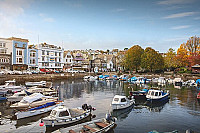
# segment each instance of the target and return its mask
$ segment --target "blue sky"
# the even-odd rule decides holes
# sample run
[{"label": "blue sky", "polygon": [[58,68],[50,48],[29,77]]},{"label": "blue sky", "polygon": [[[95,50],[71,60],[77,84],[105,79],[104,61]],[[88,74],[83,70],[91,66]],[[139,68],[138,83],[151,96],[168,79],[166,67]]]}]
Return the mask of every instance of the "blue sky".
[{"label": "blue sky", "polygon": [[122,49],[126,47],[130,48],[133,45],[138,44],[145,48],[149,46],[161,52],[166,52],[170,47],[177,49],[181,43],[186,42],[188,38],[195,35],[200,36],[200,0],[0,0],[0,37],[9,37],[14,36],[29,39],[29,44],[35,44],[45,42],[61,46],[66,49],[104,49],[102,50],[117,48]]}]

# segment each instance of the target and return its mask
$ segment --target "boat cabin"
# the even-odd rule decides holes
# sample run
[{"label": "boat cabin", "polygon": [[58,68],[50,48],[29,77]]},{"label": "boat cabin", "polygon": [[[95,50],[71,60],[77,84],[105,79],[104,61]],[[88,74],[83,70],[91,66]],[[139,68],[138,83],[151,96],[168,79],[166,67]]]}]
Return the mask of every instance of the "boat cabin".
[{"label": "boat cabin", "polygon": [[147,96],[159,96],[157,97],[162,96],[165,94],[163,91],[159,90],[149,90],[147,94]]},{"label": "boat cabin", "polygon": [[112,104],[126,104],[128,100],[126,96],[115,95],[113,99]]}]

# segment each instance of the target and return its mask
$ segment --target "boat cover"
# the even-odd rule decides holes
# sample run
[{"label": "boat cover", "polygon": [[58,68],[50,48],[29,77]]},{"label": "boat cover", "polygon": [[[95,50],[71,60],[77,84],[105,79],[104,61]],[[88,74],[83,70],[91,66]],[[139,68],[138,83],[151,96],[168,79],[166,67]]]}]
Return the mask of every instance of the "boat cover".
[{"label": "boat cover", "polygon": [[200,79],[197,79],[196,82],[198,84],[200,84]]},{"label": "boat cover", "polygon": [[101,75],[100,74],[99,78],[103,78],[105,76]]},{"label": "boat cover", "polygon": [[35,93],[29,96],[23,97],[23,99],[21,100],[26,101],[29,103],[33,103],[32,102],[39,99],[43,97],[50,98],[54,98],[50,96],[45,96],[40,93]]}]

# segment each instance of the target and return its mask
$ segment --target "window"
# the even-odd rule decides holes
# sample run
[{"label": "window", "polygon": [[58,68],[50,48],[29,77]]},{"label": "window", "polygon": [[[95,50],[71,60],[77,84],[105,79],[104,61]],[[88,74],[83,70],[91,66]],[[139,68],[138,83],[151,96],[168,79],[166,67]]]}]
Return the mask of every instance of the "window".
[{"label": "window", "polygon": [[154,92],[152,90],[151,95],[154,96]]},{"label": "window", "polygon": [[35,52],[31,52],[30,55],[30,57],[36,57],[36,53]]},{"label": "window", "polygon": [[57,58],[55,58],[55,62],[57,62]]},{"label": "window", "polygon": [[121,102],[126,102],[126,100],[127,99],[123,98],[122,97]]},{"label": "window", "polygon": [[45,55],[45,50],[42,50],[42,55]]},{"label": "window", "polygon": [[6,49],[0,49],[0,53],[2,54],[6,54]]},{"label": "window", "polygon": [[155,96],[158,96],[158,92],[155,92]]},{"label": "window", "polygon": [[118,102],[119,100],[119,98],[114,98],[114,101]]},{"label": "window", "polygon": [[159,92],[159,96],[161,96],[161,92]]},{"label": "window", "polygon": [[30,64],[35,64],[35,59],[31,59],[30,62]]},{"label": "window", "polygon": [[44,66],[44,63],[42,63],[42,66]]},{"label": "window", "polygon": [[19,46],[18,45],[18,43],[15,43],[15,47]]},{"label": "window", "polygon": [[47,51],[47,55],[49,55],[49,51]]},{"label": "window", "polygon": [[67,58],[71,58],[71,56],[69,55],[67,55]]},{"label": "window", "polygon": [[45,61],[45,57],[42,57],[42,61]]},{"label": "window", "polygon": [[22,52],[23,54],[22,50],[17,50],[17,54],[18,56],[22,56]]},{"label": "window", "polygon": [[59,62],[61,62],[61,58],[59,58]]},{"label": "window", "polygon": [[65,116],[69,116],[69,115],[68,111],[62,111],[64,112],[60,112],[59,117]]},{"label": "window", "polygon": [[0,47],[5,47],[5,44],[7,43],[0,43]]},{"label": "window", "polygon": [[55,52],[55,56],[57,56],[57,52]]},{"label": "window", "polygon": [[61,53],[59,51],[59,56],[61,56]]},{"label": "window", "polygon": [[66,61],[67,63],[67,58]]},{"label": "window", "polygon": [[20,58],[17,58],[17,63],[21,64],[22,62],[23,64],[23,60],[20,56]]}]

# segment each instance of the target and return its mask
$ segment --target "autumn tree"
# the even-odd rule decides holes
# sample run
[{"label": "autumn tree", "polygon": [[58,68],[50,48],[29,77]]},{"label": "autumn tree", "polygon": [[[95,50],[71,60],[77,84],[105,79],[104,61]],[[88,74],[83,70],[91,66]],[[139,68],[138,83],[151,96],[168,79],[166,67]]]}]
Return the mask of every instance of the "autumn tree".
[{"label": "autumn tree", "polygon": [[166,56],[164,58],[164,62],[165,68],[176,68],[177,66],[176,57],[176,53],[174,49],[170,48],[166,54]]},{"label": "autumn tree", "polygon": [[164,67],[164,60],[161,54],[160,54],[153,49],[149,47],[147,47],[144,52],[142,56],[141,65],[141,67],[151,71],[151,72],[155,70],[163,69]]},{"label": "autumn tree", "polygon": [[141,57],[144,51],[139,45],[135,45],[133,46],[129,49],[126,51],[124,62],[126,63],[124,63],[126,68],[127,69],[133,71],[131,70],[136,70],[136,73],[139,67],[140,67],[141,61]]},{"label": "autumn tree", "polygon": [[177,51],[177,55],[176,60],[177,58],[178,67],[183,67],[188,66],[189,61],[188,63],[188,56],[189,58],[188,53],[186,46],[186,44],[184,43],[182,44],[181,44]]}]

